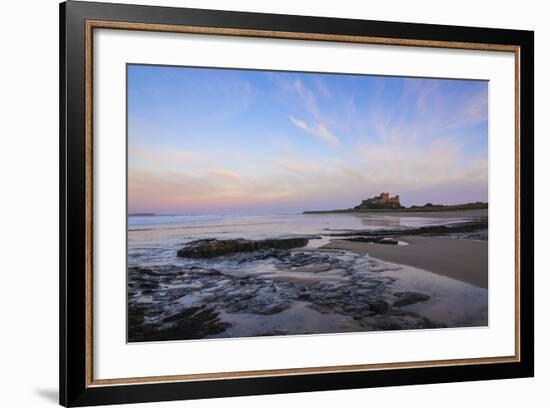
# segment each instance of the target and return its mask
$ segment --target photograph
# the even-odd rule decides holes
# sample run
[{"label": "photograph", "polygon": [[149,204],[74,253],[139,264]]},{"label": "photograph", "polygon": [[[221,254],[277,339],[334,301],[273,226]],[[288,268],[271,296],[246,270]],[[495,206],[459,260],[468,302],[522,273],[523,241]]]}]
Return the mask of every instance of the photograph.
[{"label": "photograph", "polygon": [[[29,189],[35,198],[6,201],[34,206],[45,191],[59,195],[57,353],[41,353],[58,361],[59,403],[65,407],[213,399],[213,401],[274,399],[275,404],[337,390],[333,403],[344,403],[352,391],[359,399],[399,405],[428,400],[398,393],[475,384],[483,395],[520,405],[529,391],[510,387],[512,378],[525,388],[535,375],[535,25],[502,20],[503,13],[463,10],[463,18],[451,19],[433,9],[407,13],[407,23],[390,7],[389,14],[377,15],[372,7],[351,14],[339,3],[326,15],[317,9],[193,8],[174,4],[159,5],[67,1],[59,4],[56,70],[59,82],[39,79],[42,86],[59,85],[58,188]],[[42,142],[44,120],[16,121],[17,129],[23,122],[38,130]],[[43,284],[32,286],[42,294],[56,291]],[[26,171],[33,180],[42,173],[27,164]],[[19,228],[28,254],[28,230]],[[45,149],[24,147],[43,159]]]},{"label": "photograph", "polygon": [[488,237],[489,213],[488,128],[488,81],[482,80],[371,75],[339,72],[300,72],[209,67],[126,64],[127,182],[127,342],[141,342],[276,336],[335,334],[397,330],[441,330],[488,326]]}]

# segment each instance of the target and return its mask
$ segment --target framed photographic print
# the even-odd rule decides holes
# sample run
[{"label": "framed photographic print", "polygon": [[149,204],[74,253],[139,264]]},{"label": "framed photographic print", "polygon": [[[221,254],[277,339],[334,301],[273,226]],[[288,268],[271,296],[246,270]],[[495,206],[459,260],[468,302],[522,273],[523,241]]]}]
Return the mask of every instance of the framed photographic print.
[{"label": "framed photographic print", "polygon": [[533,318],[534,184],[533,151],[534,33],[525,31],[67,1],[61,5],[60,210],[60,404],[77,406],[521,377],[534,375]]}]

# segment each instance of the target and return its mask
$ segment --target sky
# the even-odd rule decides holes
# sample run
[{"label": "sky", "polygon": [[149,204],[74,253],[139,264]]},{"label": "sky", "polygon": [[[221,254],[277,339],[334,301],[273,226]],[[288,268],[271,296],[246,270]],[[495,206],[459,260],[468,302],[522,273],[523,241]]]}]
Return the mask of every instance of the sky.
[{"label": "sky", "polygon": [[349,208],[366,198],[385,192],[400,194],[402,205],[453,204],[488,200],[488,82],[480,81],[332,74],[135,65],[128,65],[128,211],[179,214],[266,214]]}]

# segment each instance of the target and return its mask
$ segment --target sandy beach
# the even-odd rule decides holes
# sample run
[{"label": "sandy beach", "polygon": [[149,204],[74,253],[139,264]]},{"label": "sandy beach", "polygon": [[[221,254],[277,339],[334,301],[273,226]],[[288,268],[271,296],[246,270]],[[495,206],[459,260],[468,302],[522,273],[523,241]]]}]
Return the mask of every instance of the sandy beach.
[{"label": "sandy beach", "polygon": [[411,236],[397,237],[409,245],[386,245],[373,243],[353,242],[341,240],[336,240],[322,247],[328,249],[339,249],[348,250],[361,255],[368,254],[383,261],[406,265],[422,269],[475,285],[482,288],[488,289],[488,247],[486,241],[466,240],[437,237]]}]

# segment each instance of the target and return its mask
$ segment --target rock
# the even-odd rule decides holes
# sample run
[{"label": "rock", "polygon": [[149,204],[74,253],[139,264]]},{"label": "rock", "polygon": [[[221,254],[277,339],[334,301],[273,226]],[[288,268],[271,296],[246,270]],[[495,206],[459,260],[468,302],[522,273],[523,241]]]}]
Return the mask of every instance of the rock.
[{"label": "rock", "polygon": [[313,265],[309,265],[294,267],[292,270],[296,272],[319,273],[322,272],[326,272],[331,270],[331,265],[323,264],[314,264]]},{"label": "rock", "polygon": [[129,272],[139,274],[150,276],[155,276],[153,277],[159,276],[159,273],[147,268],[139,267],[131,267],[130,269],[129,267]]},{"label": "rock", "polygon": [[143,321],[143,311],[139,309],[130,309],[129,317],[130,315],[128,338],[130,342],[153,341],[160,341],[203,338],[208,335],[218,334],[224,331],[230,325],[220,320],[218,312],[209,307],[203,305],[184,309],[162,318],[155,324],[145,324]]},{"label": "rock", "polygon": [[219,276],[223,274],[219,270],[212,268],[203,268],[205,269],[200,269],[200,272],[197,272],[203,275],[215,276]]},{"label": "rock", "polygon": [[[398,307],[430,299],[425,295],[394,286],[396,279],[381,272],[400,268],[348,252],[308,249],[265,249],[239,253],[224,258],[182,259],[171,264],[128,268],[128,337],[130,342],[168,340],[179,340],[218,337],[272,335],[279,331],[283,334],[298,334],[332,332],[340,329],[335,326],[341,317],[350,331],[381,330],[399,330],[444,327],[443,323],[432,321],[422,316],[421,308]],[[310,316],[311,311],[320,313],[325,318],[306,322],[302,328],[287,324],[287,320],[293,316]],[[239,262],[246,258],[258,265]],[[330,264],[329,273],[323,271]],[[293,279],[298,274],[300,279]]]},{"label": "rock", "polygon": [[189,243],[183,248],[177,251],[178,257],[197,258],[210,258],[225,255],[269,249],[288,249],[306,246],[310,238],[297,237],[295,238],[286,238],[257,240],[235,239],[224,240],[210,239],[205,239],[193,241]]},{"label": "rock", "polygon": [[425,317],[422,317],[423,322],[424,324],[424,328],[430,328],[428,329],[439,328],[447,328],[447,325],[443,323],[435,322]]},{"label": "rock", "polygon": [[399,292],[394,294],[400,299],[392,305],[400,308],[401,307],[413,304],[418,302],[430,300],[430,296],[424,294],[413,292]]},{"label": "rock", "polygon": [[259,261],[266,260],[271,258],[280,259],[284,257],[288,257],[289,253],[287,249],[268,249],[266,250],[257,250],[252,253],[248,252],[244,252],[240,253],[234,255],[234,259],[240,264]]},{"label": "rock", "polygon": [[391,305],[387,302],[383,300],[376,300],[378,301],[369,302],[369,306],[371,310],[375,312],[377,314],[387,314],[389,313],[391,309]]},{"label": "rock", "polygon": [[146,306],[141,304],[129,304],[128,311],[128,326],[131,327],[138,326],[143,324],[146,308]]},{"label": "rock", "polygon": [[398,241],[396,239],[389,237],[365,237],[359,236],[361,237],[356,237],[341,239],[345,241],[355,242],[359,242],[374,243],[392,245],[398,245]]},{"label": "rock", "polygon": [[271,331],[259,333],[258,336],[279,336],[286,335],[290,332],[287,330],[280,329],[276,329]]},{"label": "rock", "polygon": [[308,300],[311,298],[311,294],[309,290],[305,288],[303,288],[299,291],[298,296],[298,298],[304,300]]}]

